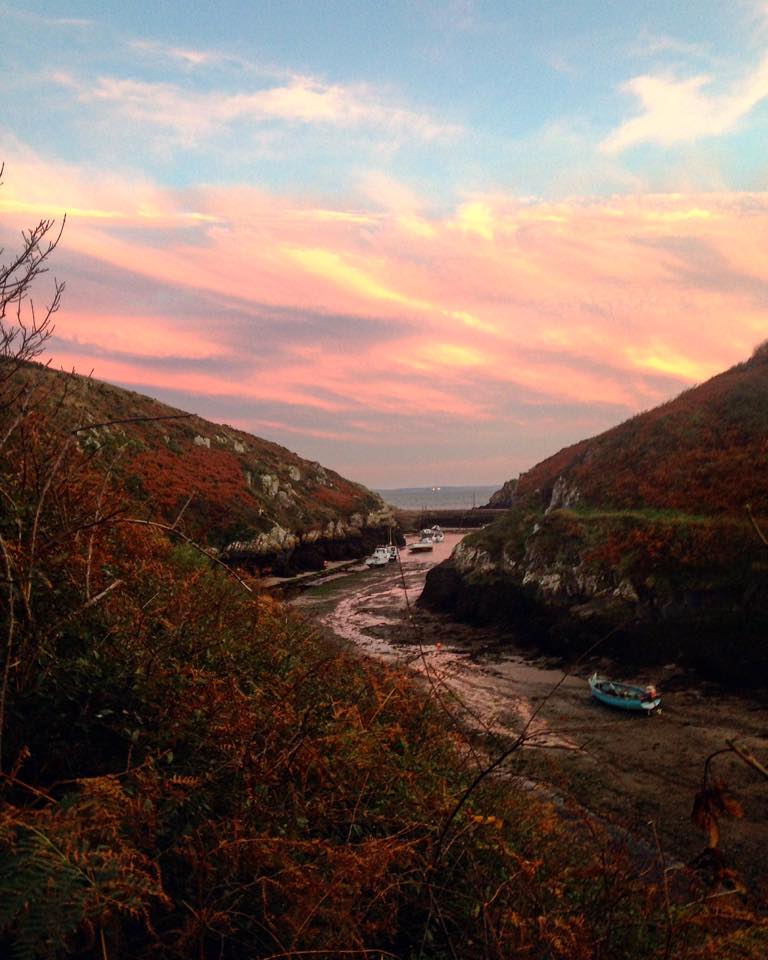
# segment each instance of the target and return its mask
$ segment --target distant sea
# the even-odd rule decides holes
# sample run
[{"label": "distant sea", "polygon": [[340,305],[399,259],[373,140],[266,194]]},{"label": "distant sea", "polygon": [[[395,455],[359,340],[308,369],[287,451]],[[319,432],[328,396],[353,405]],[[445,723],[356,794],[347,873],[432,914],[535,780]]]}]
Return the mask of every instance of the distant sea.
[{"label": "distant sea", "polygon": [[475,506],[480,507],[485,505],[493,493],[501,487],[501,483],[491,486],[445,486],[380,489],[376,490],[389,505],[403,509],[469,509]]}]

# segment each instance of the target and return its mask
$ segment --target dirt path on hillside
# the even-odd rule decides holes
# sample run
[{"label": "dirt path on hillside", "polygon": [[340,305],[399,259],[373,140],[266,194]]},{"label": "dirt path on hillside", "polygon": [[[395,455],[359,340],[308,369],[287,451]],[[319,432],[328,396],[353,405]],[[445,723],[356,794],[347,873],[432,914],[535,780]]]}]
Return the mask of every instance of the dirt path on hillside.
[{"label": "dirt path on hillside", "polygon": [[[527,746],[513,757],[513,769],[528,776],[545,779],[592,810],[615,821],[652,842],[654,821],[667,853],[687,863],[704,848],[704,837],[689,820],[693,799],[701,785],[705,759],[734,738],[768,763],[768,705],[759,699],[727,693],[669,665],[645,674],[626,676],[610,661],[593,658],[563,678],[563,670],[552,660],[534,657],[515,646],[515,637],[459,624],[414,608],[428,568],[448,556],[461,535],[450,533],[431,555],[403,555],[402,569],[361,569],[317,583],[293,603],[334,635],[349,640],[365,653],[418,671],[440,690],[450,691],[451,709],[465,725],[505,738],[518,734],[529,722]],[[714,759],[713,770],[743,807],[745,818],[721,820],[721,844],[727,863],[754,884],[766,877],[766,852],[768,848],[768,783],[731,753]],[[586,678],[594,670],[616,678],[640,683],[655,682],[663,695],[663,713],[655,717],[634,716],[601,705],[590,698]]]}]

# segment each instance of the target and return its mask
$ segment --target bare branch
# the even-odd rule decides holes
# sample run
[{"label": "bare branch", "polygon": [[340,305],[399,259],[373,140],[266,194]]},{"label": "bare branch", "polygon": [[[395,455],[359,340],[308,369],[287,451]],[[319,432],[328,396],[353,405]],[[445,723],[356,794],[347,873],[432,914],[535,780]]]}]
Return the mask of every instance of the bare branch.
[{"label": "bare branch", "polygon": [[123,418],[111,420],[93,424],[84,424],[77,427],[72,430],[70,434],[75,435],[83,431],[93,430],[118,424],[138,422],[147,422],[171,420],[184,419],[189,419],[194,414],[178,414],[176,415],[146,416]]},{"label": "bare branch", "polygon": [[2,772],[2,761],[3,735],[5,723],[5,710],[7,693],[11,667],[16,625],[15,612],[13,567],[9,551],[4,538],[0,535],[0,542],[8,580],[8,601],[9,617],[5,648],[5,655],[3,669],[2,682],[0,686],[0,772]]},{"label": "bare branch", "polygon": [[47,632],[53,636],[66,624],[84,612],[97,604],[119,586],[123,584],[124,580],[120,579],[116,579],[99,593],[93,597],[89,598],[77,608],[69,612],[55,623]]},{"label": "bare branch", "polygon": [[746,511],[755,532],[764,545],[768,546],[768,539],[759,525],[753,513],[751,504],[747,503],[745,506]]},{"label": "bare branch", "polygon": [[730,740],[726,740],[729,747],[735,753],[748,765],[758,772],[764,778],[768,779],[768,769],[745,747],[741,746]]},{"label": "bare branch", "polygon": [[[48,261],[60,242],[66,222],[66,215],[57,228],[55,219],[41,219],[33,228],[21,232],[21,249],[6,263],[0,263],[0,386],[5,385],[25,362],[33,360],[40,355],[53,332],[53,317],[60,307],[64,284],[54,279],[53,294],[47,305],[41,311],[30,297],[33,283],[48,271]],[[0,397],[0,407],[9,407],[9,397]],[[4,171],[4,165],[0,165],[0,180]]]}]

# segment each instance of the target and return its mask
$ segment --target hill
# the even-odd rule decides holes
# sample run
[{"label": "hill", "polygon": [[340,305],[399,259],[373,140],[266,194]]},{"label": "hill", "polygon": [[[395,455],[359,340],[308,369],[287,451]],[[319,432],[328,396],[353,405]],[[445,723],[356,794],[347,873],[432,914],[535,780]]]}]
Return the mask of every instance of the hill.
[{"label": "hill", "polygon": [[77,442],[84,451],[99,452],[98,463],[106,463],[127,492],[139,516],[174,524],[200,542],[237,557],[238,562],[260,571],[286,572],[320,567],[324,559],[362,556],[373,543],[386,541],[386,528],[392,514],[377,494],[277,444],[232,427],[211,422],[135,392],[75,374],[51,370],[37,364],[27,364],[15,373],[16,380],[46,399],[38,407],[39,416],[54,416],[77,431]]},{"label": "hill", "polygon": [[[609,633],[600,651],[631,662],[684,661],[717,678],[759,683],[768,664],[768,591],[766,587],[768,552],[759,535],[768,517],[768,350],[763,346],[748,360],[693,389],[598,436],[565,448],[506,485],[493,499],[511,507],[497,522],[465,539],[448,564],[430,574],[422,602],[470,620],[494,621],[512,625],[538,647],[574,655]],[[746,510],[748,503],[754,512],[756,528]]]},{"label": "hill", "polygon": [[750,502],[759,512],[768,513],[768,484],[765,479],[768,462],[768,349],[760,348],[752,358],[648,412],[638,415],[595,438],[567,447],[519,477],[516,497],[523,498],[538,495],[549,503],[558,480],[561,485],[557,501],[577,499],[595,506],[629,509],[651,507],[699,514],[743,516],[744,504]]}]

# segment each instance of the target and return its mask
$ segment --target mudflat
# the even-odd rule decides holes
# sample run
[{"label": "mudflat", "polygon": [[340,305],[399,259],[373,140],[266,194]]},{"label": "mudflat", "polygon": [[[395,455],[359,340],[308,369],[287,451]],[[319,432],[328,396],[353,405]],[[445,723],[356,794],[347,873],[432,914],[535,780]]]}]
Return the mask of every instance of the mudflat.
[{"label": "mudflat", "polygon": [[[768,781],[727,748],[729,740],[744,746],[768,766],[768,702],[764,694],[729,692],[671,664],[641,673],[625,674],[619,665],[596,656],[576,665],[561,664],[521,648],[512,635],[460,624],[414,607],[429,566],[447,557],[462,535],[453,532],[428,555],[402,555],[402,562],[379,570],[356,571],[312,586],[294,602],[325,630],[356,645],[362,652],[419,672],[435,692],[443,691],[447,722],[457,722],[492,756],[524,732],[525,744],[506,761],[509,771],[546,782],[564,797],[617,824],[651,845],[659,840],[666,855],[687,864],[706,848],[706,836],[690,821],[694,798],[702,788],[706,759],[713,754],[710,782],[717,779],[743,810],[743,817],[722,816],[719,847],[726,865],[750,886],[768,884]],[[601,705],[591,698],[586,679],[594,671],[613,678],[643,684],[653,682],[663,695],[663,713],[654,717],[637,716]]]}]

